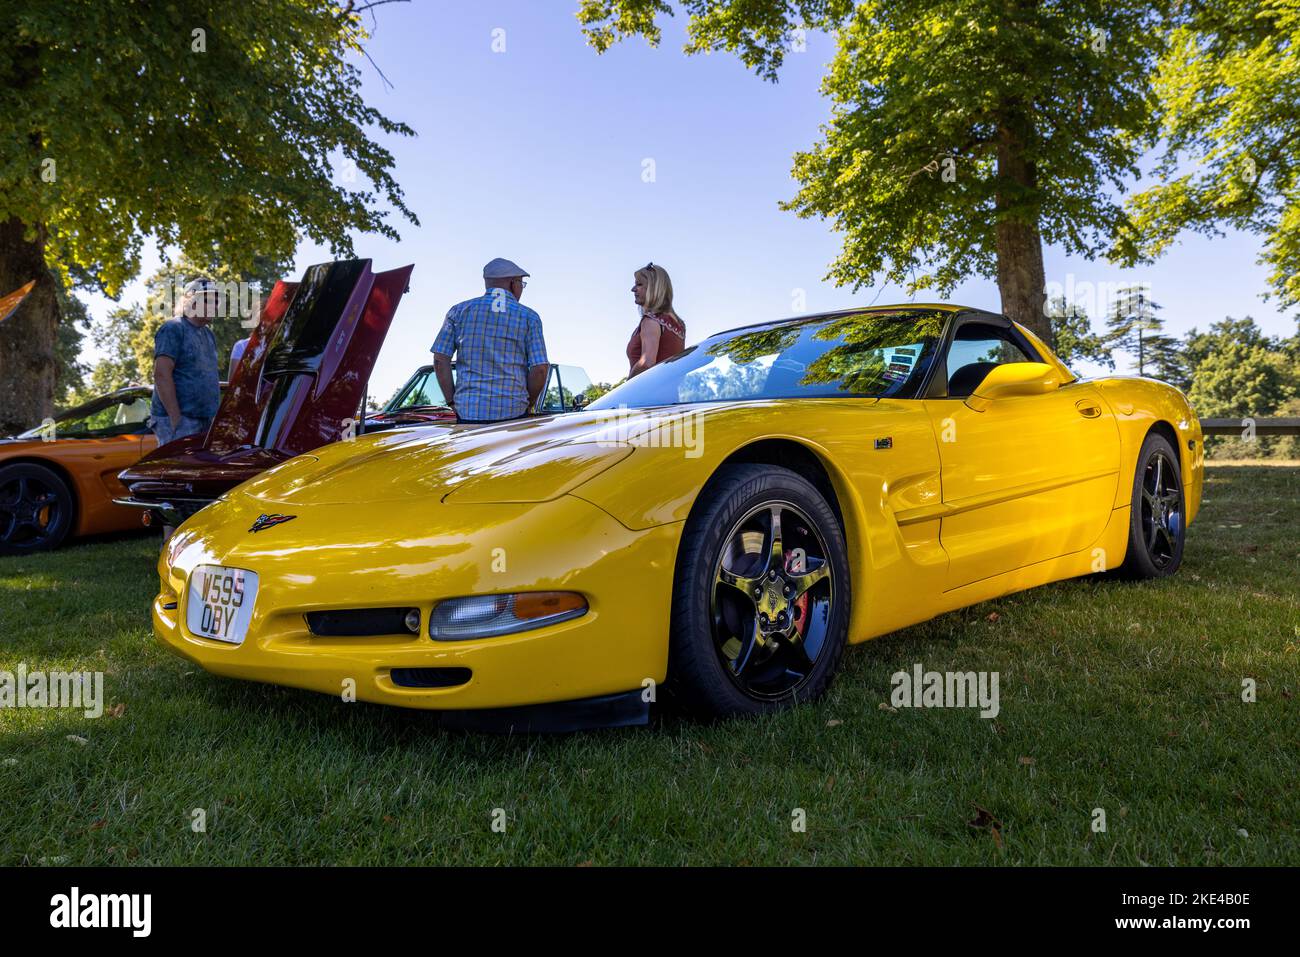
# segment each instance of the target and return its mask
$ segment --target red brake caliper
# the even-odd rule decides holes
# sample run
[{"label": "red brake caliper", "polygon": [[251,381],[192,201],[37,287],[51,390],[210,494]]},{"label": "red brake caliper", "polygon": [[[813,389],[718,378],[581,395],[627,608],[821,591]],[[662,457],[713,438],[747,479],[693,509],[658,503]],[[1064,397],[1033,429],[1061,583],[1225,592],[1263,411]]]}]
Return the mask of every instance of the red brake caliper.
[{"label": "red brake caliper", "polygon": [[[806,573],[806,551],[801,548],[793,548],[785,555],[785,570],[788,575],[801,575]],[[809,598],[806,592],[797,598],[793,604],[794,625],[796,633],[802,638],[805,632],[807,624],[807,609]]]}]

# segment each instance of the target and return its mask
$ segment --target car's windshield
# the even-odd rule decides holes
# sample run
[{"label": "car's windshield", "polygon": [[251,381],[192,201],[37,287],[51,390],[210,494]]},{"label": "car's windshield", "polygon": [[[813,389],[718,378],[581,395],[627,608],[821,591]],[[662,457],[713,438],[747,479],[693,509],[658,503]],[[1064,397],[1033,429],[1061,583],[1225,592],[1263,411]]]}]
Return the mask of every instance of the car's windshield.
[{"label": "car's windshield", "polygon": [[576,401],[585,401],[584,397],[593,384],[589,376],[583,368],[570,365],[556,365],[562,383],[564,404],[566,408],[572,408]]},{"label": "car's windshield", "polygon": [[441,389],[438,384],[434,370],[430,368],[419,372],[405,385],[383,409],[385,413],[408,409],[434,406],[438,407],[447,406]]},{"label": "car's windshield", "polygon": [[932,359],[948,314],[941,309],[908,309],[834,316],[749,328],[712,337],[657,365],[601,397],[589,408],[647,407],[696,402],[777,398],[914,396]]},{"label": "car's windshield", "polygon": [[583,406],[586,401],[586,392],[593,386],[590,378],[582,368],[569,365],[552,365],[545,391],[538,404],[539,411],[549,413],[567,412]]},{"label": "car's windshield", "polygon": [[133,393],[118,394],[97,399],[54,416],[54,427],[38,426],[20,434],[17,438],[89,438],[141,433],[148,431],[146,424],[150,408],[150,391],[143,390]]}]

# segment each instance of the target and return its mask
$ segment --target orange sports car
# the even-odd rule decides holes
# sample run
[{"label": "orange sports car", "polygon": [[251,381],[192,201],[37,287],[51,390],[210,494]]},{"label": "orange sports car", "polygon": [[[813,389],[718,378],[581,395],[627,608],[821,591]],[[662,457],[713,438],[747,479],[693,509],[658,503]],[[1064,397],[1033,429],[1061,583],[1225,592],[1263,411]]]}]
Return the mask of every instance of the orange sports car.
[{"label": "orange sports car", "polygon": [[133,387],[116,391],[56,415],[51,422],[10,438],[0,439],[0,555],[12,555],[54,548],[70,536],[102,533],[142,527],[140,512],[112,503],[127,492],[116,475],[156,447],[157,440],[146,424],[152,391],[149,387]]}]

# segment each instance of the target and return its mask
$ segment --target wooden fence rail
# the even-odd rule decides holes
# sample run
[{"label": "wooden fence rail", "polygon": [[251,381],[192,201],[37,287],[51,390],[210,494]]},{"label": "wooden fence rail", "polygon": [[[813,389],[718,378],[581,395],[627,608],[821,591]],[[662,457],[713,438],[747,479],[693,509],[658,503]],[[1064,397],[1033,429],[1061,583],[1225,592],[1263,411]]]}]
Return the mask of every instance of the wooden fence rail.
[{"label": "wooden fence rail", "polygon": [[1255,436],[1300,435],[1300,418],[1260,418],[1256,419],[1244,418],[1204,418],[1199,420],[1204,434],[1243,437],[1249,434],[1252,423]]}]

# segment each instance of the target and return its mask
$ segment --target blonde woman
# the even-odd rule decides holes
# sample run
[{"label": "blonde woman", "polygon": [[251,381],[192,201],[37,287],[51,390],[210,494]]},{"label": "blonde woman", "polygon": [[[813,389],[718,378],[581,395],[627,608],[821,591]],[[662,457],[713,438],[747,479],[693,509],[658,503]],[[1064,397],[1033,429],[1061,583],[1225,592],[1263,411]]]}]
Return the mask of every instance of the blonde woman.
[{"label": "blonde woman", "polygon": [[663,267],[650,263],[634,273],[634,284],[631,290],[641,315],[640,321],[629,342],[626,353],[630,364],[629,378],[634,377],[645,370],[683,350],[685,346],[685,324],[673,309],[671,279]]}]

